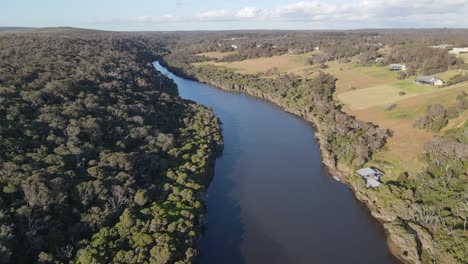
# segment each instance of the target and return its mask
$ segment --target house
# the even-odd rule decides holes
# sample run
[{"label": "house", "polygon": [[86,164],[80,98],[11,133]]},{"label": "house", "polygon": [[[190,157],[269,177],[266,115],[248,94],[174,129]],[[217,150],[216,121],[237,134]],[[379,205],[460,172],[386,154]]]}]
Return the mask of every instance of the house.
[{"label": "house", "polygon": [[238,47],[238,46],[233,44],[231,46],[233,49],[237,49]]},{"label": "house", "polygon": [[389,70],[400,70],[405,71],[406,69],[406,65],[400,64],[390,64],[389,66]]},{"label": "house", "polygon": [[444,82],[443,81],[439,79],[434,77],[435,76],[418,76],[415,81],[416,83],[429,85],[433,85],[440,86],[444,84]]},{"label": "house", "polygon": [[381,184],[380,181],[380,177],[384,175],[384,173],[378,169],[373,167],[366,167],[368,168],[363,168],[356,171],[356,173],[366,181],[366,186],[370,188],[374,188],[379,186]]},{"label": "house", "polygon": [[379,63],[384,61],[384,58],[382,57],[377,57],[375,60],[376,63]]},{"label": "house", "polygon": [[320,50],[320,47],[316,46],[317,47],[314,47],[315,52],[316,51]]}]

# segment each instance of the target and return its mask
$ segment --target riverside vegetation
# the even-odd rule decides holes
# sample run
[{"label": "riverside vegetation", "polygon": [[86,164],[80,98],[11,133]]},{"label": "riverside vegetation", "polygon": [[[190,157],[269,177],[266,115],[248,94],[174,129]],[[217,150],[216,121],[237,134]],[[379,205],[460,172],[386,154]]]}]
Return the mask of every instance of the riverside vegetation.
[{"label": "riverside vegetation", "polygon": [[43,31],[0,35],[0,263],[190,263],[196,251],[195,245],[200,234],[204,209],[202,199],[210,179],[214,158],[221,148],[220,123],[210,110],[179,97],[175,84],[154,70],[151,63],[162,50],[158,48],[158,41],[135,35],[75,30],[47,30]]},{"label": "riverside vegetation", "polygon": [[[381,49],[386,45],[386,60],[393,62],[408,62],[410,70],[401,78],[420,73],[429,74],[453,68],[464,68],[463,62],[444,51],[425,48],[427,44],[421,44],[420,39],[426,34],[437,40],[437,32],[415,31],[412,36],[393,32],[373,33],[322,33],[310,33],[308,45],[304,44],[307,33],[296,33],[300,37],[289,36],[289,44],[284,36],[284,32],[259,34],[247,32],[235,33],[225,36],[229,33],[204,33],[203,39],[199,36],[183,36],[171,45],[172,53],[164,57],[164,64],[177,74],[213,85],[226,90],[242,92],[265,99],[312,122],[316,125],[324,161],[333,172],[345,176],[344,180],[355,192],[357,198],[365,202],[373,214],[385,227],[395,255],[404,262],[413,263],[468,263],[468,182],[467,178],[468,158],[468,125],[465,121],[459,126],[447,130],[432,139],[420,154],[420,160],[426,165],[418,173],[411,175],[404,171],[398,178],[384,179],[386,183],[375,189],[365,189],[363,181],[353,174],[352,170],[373,162],[375,154],[384,149],[386,140],[392,136],[392,132],[359,120],[342,111],[341,104],[334,99],[335,79],[332,75],[322,72],[312,77],[307,77],[273,71],[265,73],[238,73],[233,62],[233,68],[220,67],[210,61],[232,61],[283,54],[288,51],[309,52],[316,42],[324,46],[325,51],[319,55],[322,59],[313,58],[325,69],[324,62],[353,60],[365,64],[375,59]],[[437,131],[447,125],[447,118],[455,118],[466,111],[466,97],[463,91],[457,98],[458,102],[448,114],[439,104],[428,107],[427,113],[418,119],[414,126]],[[231,36],[239,38],[244,47],[224,57],[218,54],[216,58],[199,55],[209,52],[234,51],[222,42]],[[254,51],[254,44],[269,42],[273,39],[280,43],[275,50],[269,45],[257,45],[258,50],[267,48],[268,52]],[[448,35],[448,41],[462,43],[466,32]],[[369,39],[376,39],[386,44],[369,45]],[[463,83],[465,75],[456,79]],[[347,44],[354,48],[346,49]]]}]

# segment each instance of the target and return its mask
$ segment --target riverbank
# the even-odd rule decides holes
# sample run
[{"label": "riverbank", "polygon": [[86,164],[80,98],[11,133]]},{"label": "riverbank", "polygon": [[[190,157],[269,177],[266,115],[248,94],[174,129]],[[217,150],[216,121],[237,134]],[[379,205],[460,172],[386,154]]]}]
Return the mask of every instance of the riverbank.
[{"label": "riverbank", "polygon": [[329,150],[324,148],[323,142],[327,139],[322,134],[323,128],[320,121],[312,114],[304,113],[285,104],[276,98],[257,90],[249,88],[247,85],[241,86],[227,86],[222,83],[215,82],[207,78],[203,78],[189,75],[184,71],[176,67],[173,67],[163,60],[160,61],[162,65],[186,78],[208,84],[223,90],[234,92],[244,93],[266,101],[272,103],[285,111],[293,114],[305,120],[314,126],[316,132],[315,136],[319,143],[320,151],[322,155],[322,161],[326,166],[331,174],[337,176],[352,190],[355,195],[356,199],[365,204],[371,214],[381,225],[387,236],[387,245],[394,257],[403,262],[410,263],[419,263],[418,253],[413,250],[412,245],[402,245],[402,241],[398,239],[401,236],[397,235],[391,225],[386,224],[395,219],[390,219],[383,214],[376,208],[375,203],[366,192],[362,190],[363,183],[359,187],[359,182],[353,182],[349,179],[354,170],[351,167],[341,162],[338,162],[329,156]]}]

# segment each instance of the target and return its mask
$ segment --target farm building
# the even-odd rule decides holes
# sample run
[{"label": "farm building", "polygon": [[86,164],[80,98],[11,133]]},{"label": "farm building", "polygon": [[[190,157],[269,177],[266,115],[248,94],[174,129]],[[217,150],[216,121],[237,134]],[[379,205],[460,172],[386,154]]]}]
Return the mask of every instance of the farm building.
[{"label": "farm building", "polygon": [[366,186],[370,188],[374,188],[379,186],[381,184],[380,181],[380,177],[384,175],[384,173],[378,169],[373,167],[366,167],[368,168],[363,168],[356,171],[356,173],[366,181]]},{"label": "farm building", "polygon": [[389,66],[389,70],[401,70],[405,71],[406,69],[406,65],[400,64],[390,64]]},{"label": "farm building", "polygon": [[433,85],[439,86],[444,84],[442,80],[439,79],[434,77],[435,76],[418,76],[415,81],[420,84]]}]

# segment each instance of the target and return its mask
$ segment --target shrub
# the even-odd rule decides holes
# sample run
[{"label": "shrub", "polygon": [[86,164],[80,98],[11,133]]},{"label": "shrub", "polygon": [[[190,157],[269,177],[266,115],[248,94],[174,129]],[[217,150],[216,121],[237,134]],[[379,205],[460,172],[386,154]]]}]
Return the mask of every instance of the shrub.
[{"label": "shrub", "polygon": [[407,73],[403,71],[399,71],[401,72],[398,72],[397,76],[396,76],[398,80],[402,80],[406,78],[407,77]]},{"label": "shrub", "polygon": [[438,104],[432,104],[427,107],[426,114],[418,117],[413,124],[414,127],[425,128],[430,131],[437,132],[442,128],[448,124],[447,115],[447,111],[442,105]]},{"label": "shrub", "polygon": [[399,91],[398,95],[399,94],[401,96],[405,95],[407,93],[403,91]]},{"label": "shrub", "polygon": [[324,69],[328,68],[328,65],[324,63],[321,63],[319,67],[320,69]]},{"label": "shrub", "polygon": [[392,104],[388,104],[384,106],[384,111],[390,111],[396,108],[396,104],[394,103],[390,103]]},{"label": "shrub", "polygon": [[457,95],[456,99],[459,100],[459,101],[464,99],[464,97],[465,99],[467,95],[465,91],[461,91],[460,94]]}]

